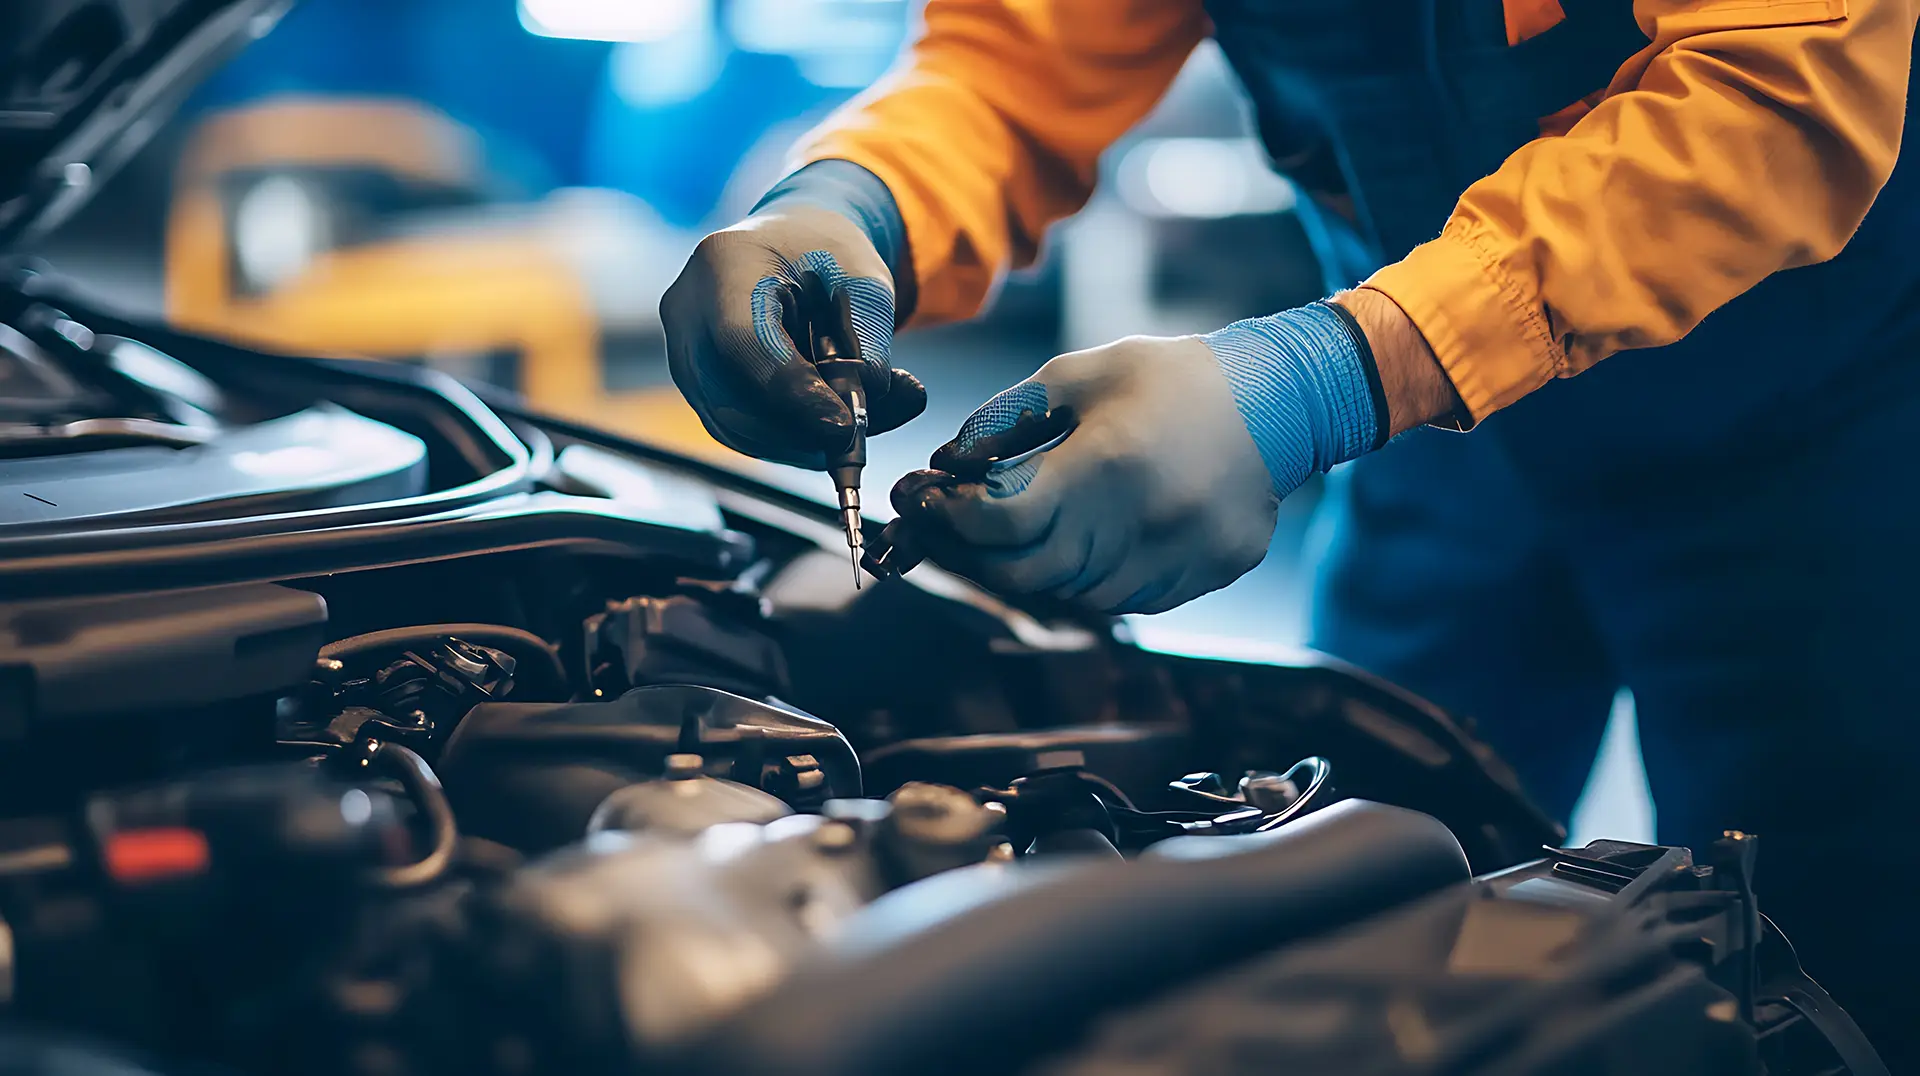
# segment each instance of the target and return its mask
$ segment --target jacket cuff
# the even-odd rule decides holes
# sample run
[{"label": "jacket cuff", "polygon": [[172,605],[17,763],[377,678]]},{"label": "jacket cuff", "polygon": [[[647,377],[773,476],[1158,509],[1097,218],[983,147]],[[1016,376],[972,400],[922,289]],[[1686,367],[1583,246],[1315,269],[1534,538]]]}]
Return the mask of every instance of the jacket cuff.
[{"label": "jacket cuff", "polygon": [[901,149],[880,133],[831,127],[799,147],[799,161],[819,163],[835,159],[853,163],[878,178],[891,193],[903,221],[907,250],[894,274],[912,280],[914,303],[901,306],[903,321],[909,318],[919,327],[962,320],[977,315],[996,280],[997,268],[991,259],[980,256],[953,213],[951,192],[944,198],[939,186],[945,177],[926,178],[925,172],[900,160]]},{"label": "jacket cuff", "polygon": [[1461,399],[1473,423],[1529,394],[1566,370],[1566,355],[1554,336],[1538,295],[1502,267],[1492,240],[1471,225],[1450,222],[1439,237],[1416,248],[1402,260],[1377,271],[1363,286],[1382,292],[1398,304],[1424,336]]},{"label": "jacket cuff", "polygon": [[904,322],[911,313],[916,288],[907,233],[900,209],[889,187],[869,169],[847,160],[825,159],[806,164],[779,182],[752,209],[754,213],[778,202],[807,204],[841,213],[860,227],[875,247],[895,281],[897,320]]}]

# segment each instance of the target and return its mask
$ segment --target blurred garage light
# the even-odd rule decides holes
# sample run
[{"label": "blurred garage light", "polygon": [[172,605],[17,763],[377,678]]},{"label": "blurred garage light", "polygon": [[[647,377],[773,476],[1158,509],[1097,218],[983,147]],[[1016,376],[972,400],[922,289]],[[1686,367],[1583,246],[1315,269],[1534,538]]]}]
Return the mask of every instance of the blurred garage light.
[{"label": "blurred garage light", "polygon": [[657,41],[625,42],[615,48],[608,71],[616,94],[629,106],[640,109],[661,107],[694,99],[713,85],[724,67],[725,53],[712,19],[702,12],[701,17],[680,28],[669,38]]},{"label": "blurred garage light", "polygon": [[825,89],[862,89],[881,75],[889,65],[903,37],[910,10],[906,0],[735,0],[726,7],[726,30],[735,45],[746,52],[791,56],[803,78]]},{"label": "blurred garage light", "polygon": [[649,42],[672,38],[709,14],[710,0],[518,0],[519,21],[527,31],[539,36],[604,41]]},{"label": "blurred garage light", "polygon": [[1128,207],[1145,216],[1211,219],[1282,212],[1292,207],[1295,195],[1291,184],[1271,170],[1257,142],[1250,138],[1167,138],[1144,140],[1127,150],[1117,167],[1117,190]]},{"label": "blurred garage light", "polygon": [[245,192],[234,212],[234,254],[239,272],[246,286],[267,292],[291,280],[325,249],[328,242],[327,227],[321,208],[303,185],[289,176],[268,176]]}]

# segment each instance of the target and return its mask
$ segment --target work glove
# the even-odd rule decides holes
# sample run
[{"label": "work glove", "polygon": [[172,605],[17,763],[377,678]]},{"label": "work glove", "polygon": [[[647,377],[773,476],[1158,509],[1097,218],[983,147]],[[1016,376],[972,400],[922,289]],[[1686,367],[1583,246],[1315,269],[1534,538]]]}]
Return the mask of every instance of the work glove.
[{"label": "work glove", "polygon": [[660,304],[671,375],[709,433],[719,442],[742,453],[777,462],[822,470],[826,451],[845,447],[854,431],[854,415],[821,378],[787,333],[787,305],[800,297],[799,274],[807,269],[818,273],[831,290],[844,290],[849,296],[854,335],[863,361],[869,436],[897,428],[925,410],[925,390],[911,374],[891,368],[889,356],[896,315],[894,273],[888,262],[905,263],[904,233],[890,194],[871,174],[847,162],[829,161],[807,167],[777,186],[743,222],[704,237]]},{"label": "work glove", "polygon": [[1274,534],[1278,502],[1310,477],[1384,442],[1386,407],[1364,334],[1344,309],[1318,302],[1277,315],[1241,321],[1208,335],[1173,338],[1136,337],[1051,359],[1032,377],[998,394],[973,414],[934,459],[965,457],[981,439],[1007,431],[1021,415],[1071,407],[1078,425],[1057,445],[972,482],[927,481],[928,471],[909,476],[895,489],[895,502],[931,560],[1000,594],[1041,596],[1100,613],[1161,612],[1228,584],[1260,563]]}]

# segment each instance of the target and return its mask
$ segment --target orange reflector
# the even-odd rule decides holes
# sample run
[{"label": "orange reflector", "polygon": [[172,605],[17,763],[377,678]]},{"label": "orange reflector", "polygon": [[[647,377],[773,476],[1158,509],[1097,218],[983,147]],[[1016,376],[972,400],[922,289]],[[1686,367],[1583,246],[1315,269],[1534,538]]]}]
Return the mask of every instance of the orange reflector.
[{"label": "orange reflector", "polygon": [[105,869],[112,879],[121,883],[136,883],[202,872],[209,866],[210,854],[206,838],[200,831],[182,827],[159,827],[116,832],[107,839],[103,851]]}]

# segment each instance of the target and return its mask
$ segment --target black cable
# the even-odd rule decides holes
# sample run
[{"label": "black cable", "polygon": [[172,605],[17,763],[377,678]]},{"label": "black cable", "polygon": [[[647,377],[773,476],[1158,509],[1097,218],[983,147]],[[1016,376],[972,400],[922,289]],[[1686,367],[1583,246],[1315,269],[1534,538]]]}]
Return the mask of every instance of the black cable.
[{"label": "black cable", "polygon": [[326,645],[319,652],[319,658],[341,660],[376,651],[428,645],[442,638],[451,637],[506,652],[516,659],[516,677],[528,666],[538,669],[549,681],[544,686],[558,701],[572,698],[572,684],[555,646],[531,632],[503,625],[476,623],[439,623],[382,630],[349,637]]},{"label": "black cable", "polygon": [[1112,782],[1100,776],[1089,771],[1081,771],[1080,775],[1082,779],[1094,785],[1107,795],[1112,797],[1113,802],[1122,807],[1131,810],[1139,810],[1128,795]]},{"label": "black cable", "polygon": [[[1291,767],[1283,776],[1295,782],[1300,791],[1294,802],[1263,820],[1257,829],[1262,832],[1272,830],[1325,805],[1315,801],[1332,794],[1333,771],[1330,762],[1318,756],[1310,756]],[[1302,785],[1293,775],[1304,767],[1308,770],[1309,779]]]},{"label": "black cable", "polygon": [[454,814],[437,776],[423,757],[407,747],[384,740],[373,749],[369,760],[376,768],[385,770],[398,780],[427,821],[434,842],[426,856],[410,865],[377,869],[372,880],[377,887],[389,889],[411,889],[430,884],[444,877],[454,860],[460,841]]}]

